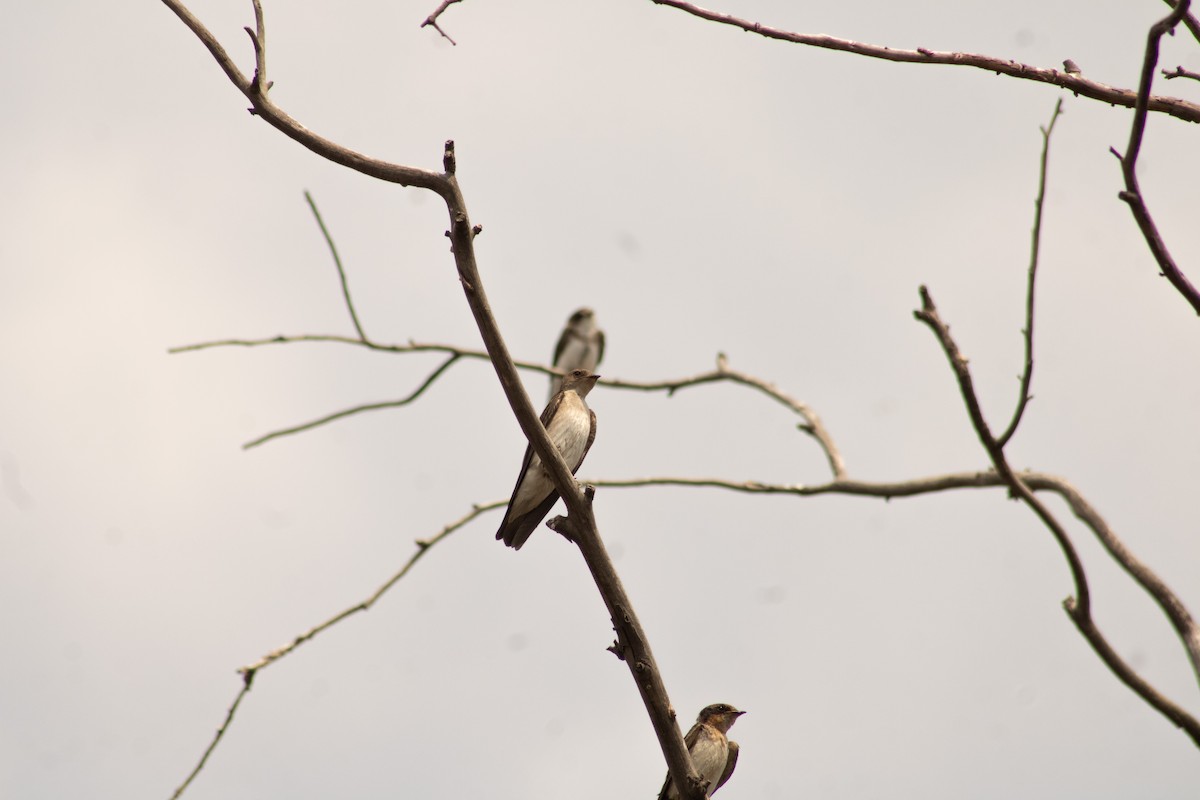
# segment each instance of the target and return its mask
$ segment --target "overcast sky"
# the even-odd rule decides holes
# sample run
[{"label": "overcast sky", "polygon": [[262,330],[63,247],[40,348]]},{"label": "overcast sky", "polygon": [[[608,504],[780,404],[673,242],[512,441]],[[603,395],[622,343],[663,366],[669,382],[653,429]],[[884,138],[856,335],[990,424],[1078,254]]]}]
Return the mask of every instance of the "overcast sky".
[{"label": "overcast sky", "polygon": [[[438,170],[444,140],[454,138],[485,286],[514,356],[545,361],[568,314],[590,304],[609,337],[604,376],[632,380],[670,379],[711,369],[717,355],[813,405],[859,479],[898,480],[987,467],[940,347],[912,315],[925,282],[971,363],[989,421],[1002,427],[1017,396],[1025,282],[1041,134],[1059,96],[1065,108],[1053,138],[1038,300],[1034,401],[1008,451],[1012,464],[1066,476],[1132,548],[1200,614],[1200,320],[1158,274],[1125,204],[1112,145],[1124,150],[1132,113],[1043,85],[964,68],[895,64],[763,39],[641,0],[607,3],[466,0],[441,19],[457,46],[418,26],[436,3],[265,1],[272,98],[309,129],[375,157]],[[481,346],[444,239],[445,208],[433,194],[380,183],[323,161],[258,120],[197,40],[162,3],[63,2],[14,6],[1,54],[0,365],[0,797],[166,798],[193,768],[241,685],[236,670],[373,592],[428,538],[476,504],[508,498],[525,443],[487,362],[459,362],[413,406],[361,415],[246,451],[246,441],[344,408],[408,395],[441,359],[313,343],[168,355],[168,347],[231,337],[353,332],[330,257],[302,195],[311,190],[339,246],[364,327],[375,340]],[[744,496],[715,489],[600,489],[595,511],[685,727],[702,705],[723,700],[749,710],[734,729],[743,757],[720,798],[1194,798],[1200,782],[1197,747],[1114,678],[1063,614],[1071,577],[1049,532],[999,489],[899,500]],[[370,612],[349,619],[259,674],[229,733],[187,795],[191,798],[463,797],[601,800],[655,797],[666,768],[627,669],[607,652],[611,624],[576,549],[542,528],[518,555],[492,540],[502,512],[492,511],[436,547]],[[1168,10],[1163,2],[712,2],[717,8],[790,29],[899,47],[979,52],[1051,68],[1072,57],[1096,81],[1135,87],[1148,26]],[[799,484],[828,480],[825,458],[782,406],[743,388],[714,384],[666,397],[600,387],[590,396],[600,433],[579,477],[705,476]],[[1092,582],[1095,617],[1118,651],[1173,700],[1200,714],[1196,679],[1170,626],[1058,499],[1047,500],[1077,544]],[[1140,166],[1145,195],[1179,264],[1200,281],[1196,126],[1154,115]],[[190,6],[250,73],[249,0],[195,0]],[[1200,69],[1197,43],[1184,34],[1165,42],[1163,66]],[[1157,91],[1200,101],[1200,84],[1158,81]],[[535,404],[545,398],[545,377],[526,375]]]}]

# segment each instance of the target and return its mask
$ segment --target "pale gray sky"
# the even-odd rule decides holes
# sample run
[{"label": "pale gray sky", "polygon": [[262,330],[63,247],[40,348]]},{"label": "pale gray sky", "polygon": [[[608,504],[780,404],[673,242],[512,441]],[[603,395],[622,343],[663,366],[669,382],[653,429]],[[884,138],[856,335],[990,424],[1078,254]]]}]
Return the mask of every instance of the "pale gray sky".
[{"label": "pale gray sky", "polygon": [[[893,64],[769,41],[650,3],[467,2],[443,17],[457,48],[417,25],[436,3],[265,1],[273,99],[312,130],[377,157],[438,169],[444,139],[454,138],[486,287],[515,356],[546,360],[563,321],[578,305],[592,305],[609,338],[604,375],[644,381],[710,370],[717,352],[814,406],[842,448],[853,477],[894,480],[986,467],[940,347],[910,315],[926,282],[970,360],[991,422],[1007,421],[1017,391],[1025,278],[1040,134],[1059,95],[1066,107],[1054,139],[1045,219],[1033,404],[1009,451],[1013,464],[1067,476],[1195,612],[1199,612],[1200,321],[1160,277],[1117,191],[1131,112],[979,70]],[[166,798],[196,762],[240,685],[235,670],[371,592],[447,521],[510,492],[525,444],[487,363],[458,364],[413,407],[357,417],[245,452],[244,441],[348,406],[405,396],[440,360],[313,344],[168,356],[167,347],[217,338],[352,332],[328,254],[301,195],[312,190],[340,247],[365,328],[378,340],[480,344],[443,237],[445,209],[433,195],[376,182],[316,158],[257,119],[198,42],[161,3],[21,3],[1,52],[0,199],[0,641],[0,797]],[[1200,782],[1197,748],[1109,674],[1061,611],[1070,577],[1050,533],[997,489],[905,500],[757,497],[684,489],[599,491],[596,512],[685,724],[710,701],[750,710],[734,730],[743,758],[720,798],[1191,798]],[[606,652],[611,625],[576,550],[542,529],[518,555],[493,542],[498,510],[441,544],[385,599],[263,672],[189,798],[335,797],[653,798],[665,768],[626,668]],[[1167,9],[1163,2],[713,2],[712,6],[783,27],[899,47],[980,52],[1053,68],[1070,56],[1097,81],[1135,86],[1147,27]],[[825,460],[782,408],[743,389],[711,385],[666,398],[598,387],[590,397],[600,428],[581,478],[683,475],[814,483],[827,479]],[[1096,619],[1120,652],[1177,701],[1200,713],[1196,682],[1170,626],[1055,500],[1092,577]],[[1141,163],[1145,193],[1177,260],[1200,280],[1196,127],[1154,116]],[[250,71],[249,1],[197,0],[191,7]],[[1167,40],[1162,66],[1200,68],[1194,40]],[[1158,92],[1200,98],[1196,83],[1159,81]]]}]

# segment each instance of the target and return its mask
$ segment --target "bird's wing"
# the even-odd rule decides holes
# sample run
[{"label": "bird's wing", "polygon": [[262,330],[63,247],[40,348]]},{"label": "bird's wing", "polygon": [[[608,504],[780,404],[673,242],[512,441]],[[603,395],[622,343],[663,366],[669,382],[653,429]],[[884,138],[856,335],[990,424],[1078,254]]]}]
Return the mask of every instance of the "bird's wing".
[{"label": "bird's wing", "polygon": [[560,360],[564,351],[570,342],[576,335],[573,327],[569,321],[567,325],[563,330],[556,344],[553,357],[552,366],[561,367]]},{"label": "bird's wing", "polygon": [[597,331],[596,341],[598,348],[596,362],[597,367],[603,359],[605,344],[605,336],[603,331]]},{"label": "bird's wing", "polygon": [[713,790],[714,792],[728,781],[734,771],[738,757],[740,748],[736,742],[728,740],[728,753],[726,763],[724,769]]},{"label": "bird's wing", "polygon": [[701,724],[698,722],[691,727],[691,728],[684,737],[685,747],[690,753],[695,746],[699,737],[701,728]]},{"label": "bird's wing", "polygon": [[590,428],[587,441],[578,461],[572,468],[572,474],[574,474],[582,464],[595,439],[597,430],[597,420],[595,412],[589,409],[590,419]]},{"label": "bird's wing", "polygon": [[[541,520],[534,521],[527,531],[520,535],[521,520],[535,513],[536,509],[523,515],[520,519],[510,519],[512,512],[512,505],[527,474],[533,457],[533,447],[527,444],[520,471],[502,521],[496,535],[496,539],[503,539],[506,543],[519,549],[520,545],[513,545],[512,541],[519,537],[522,544]],[[549,402],[539,417],[543,427],[547,427],[562,402],[563,392],[558,392]],[[550,497],[550,506],[557,499],[558,495],[555,491]],[[549,506],[541,514],[548,513]],[[545,500],[538,508],[545,504]]]},{"label": "bird's wing", "polygon": [[542,521],[559,498],[559,492],[552,490],[550,494],[535,508],[508,523],[507,528],[502,527],[496,538],[504,538],[505,544],[519,550]]}]

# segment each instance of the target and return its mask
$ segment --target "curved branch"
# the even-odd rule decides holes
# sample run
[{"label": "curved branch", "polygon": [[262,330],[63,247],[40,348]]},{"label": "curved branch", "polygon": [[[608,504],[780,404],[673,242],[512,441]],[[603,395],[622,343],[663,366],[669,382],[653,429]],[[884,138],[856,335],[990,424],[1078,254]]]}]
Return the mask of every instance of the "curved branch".
[{"label": "curved branch", "polygon": [[[307,129],[268,99],[265,88],[256,80],[248,80],[241,72],[216,38],[179,0],[162,0],[207,48],[231,82],[252,104],[251,113],[256,114],[285,135],[324,158],[383,181],[429,189],[446,200],[452,196],[449,176],[442,174],[372,158],[337,144]],[[265,59],[259,37],[256,52],[260,64],[258,71],[265,74]],[[261,12],[256,14],[261,24]]]},{"label": "curved branch", "polygon": [[1127,203],[1161,272],[1192,307],[1200,315],[1200,293],[1179,268],[1168,250],[1141,194],[1136,168],[1144,135],[1148,112],[1153,106],[1151,91],[1159,56],[1159,47],[1162,36],[1171,32],[1188,13],[1190,0],[1178,0],[1171,14],[1151,26],[1148,36],[1129,142],[1123,157],[1112,151],[1119,158],[1126,189],[1117,196]]},{"label": "curved branch", "polygon": [[[1182,22],[1185,26],[1192,34],[1196,41],[1200,43],[1200,21],[1188,11],[1184,11]],[[1164,0],[1165,3],[1173,9],[1177,6],[1179,0]]]},{"label": "curved branch", "polygon": [[436,380],[444,372],[461,357],[457,355],[452,355],[440,365],[408,396],[399,400],[360,405],[334,413],[318,419],[292,427],[273,431],[243,445],[243,449],[251,449],[277,438],[294,434],[317,428],[333,421],[368,411],[400,407],[407,405],[419,398]]},{"label": "curved branch", "polygon": [[[616,378],[602,379],[597,383],[611,388],[639,391],[664,391],[670,396],[679,390],[716,382],[729,382],[754,388],[788,408],[804,420],[798,427],[817,441],[825,454],[834,477],[844,477],[847,473],[844,459],[819,416],[811,407],[760,378],[729,368],[727,358],[719,353],[715,370],[685,377],[660,381],[635,381]],[[303,342],[330,342],[365,347],[372,350],[395,353],[440,352],[471,359],[490,360],[490,355],[484,351],[437,343],[419,343],[411,341],[406,345],[390,345],[338,335],[310,334],[251,339],[233,339],[215,340],[168,348],[168,353],[175,354],[224,347],[256,347]],[[558,374],[553,367],[530,361],[513,361],[517,368],[553,376]],[[389,404],[374,404],[347,410],[316,421],[320,424],[357,412],[387,407]],[[289,428],[281,433],[298,432]]]},{"label": "curved branch", "polygon": [[[1021,79],[1055,85],[1081,95],[1107,103],[1132,108],[1138,103],[1138,93],[1094,81],[1077,74],[1023,64],[1019,62],[984,55],[958,52],[940,52],[922,48],[907,50],[865,43],[828,36],[792,32],[704,8],[682,0],[650,0],[655,4],[668,6],[705,20],[735,27],[768,38],[896,62],[926,64],[937,64],[972,67]],[[1172,97],[1149,97],[1148,110],[1164,113],[1185,121],[1200,122],[1200,105]]]},{"label": "curved branch", "polygon": [[[1056,539],[1068,564],[1075,587],[1075,597],[1066,599],[1063,604],[1069,616],[1100,658],[1118,678],[1149,704],[1188,733],[1195,743],[1200,747],[1200,725],[1180,707],[1170,701],[1141,678],[1111,647],[1095,625],[1090,612],[1090,592],[1082,563],[1064,528],[1043,504],[1036,498],[1028,485],[1011,469],[1001,448],[983,417],[967,363],[942,320],[926,287],[921,285],[922,308],[914,312],[914,316],[929,327],[938,339],[954,373],[974,428],[996,470],[1013,495],[1030,507]],[[1195,642],[1194,626],[1188,616],[1187,625],[1192,629],[1192,635],[1183,637],[1195,665],[1197,656],[1191,649]],[[1130,563],[1122,562],[1127,571],[1131,569]],[[1174,624],[1177,620],[1167,611]]]}]

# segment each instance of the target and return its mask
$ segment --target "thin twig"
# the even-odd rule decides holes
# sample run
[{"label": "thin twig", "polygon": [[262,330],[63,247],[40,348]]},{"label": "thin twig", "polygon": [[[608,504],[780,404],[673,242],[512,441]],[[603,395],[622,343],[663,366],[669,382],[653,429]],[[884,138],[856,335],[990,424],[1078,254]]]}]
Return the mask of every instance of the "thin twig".
[{"label": "thin twig", "polygon": [[[896,62],[974,67],[997,74],[1059,86],[1080,95],[1115,105],[1135,107],[1138,93],[1114,87],[1057,69],[1037,67],[1012,60],[961,52],[941,52],[922,48],[907,50],[865,43],[823,35],[792,32],[704,8],[682,0],[650,0],[655,4],[669,6],[702,19],[734,27],[772,39],[839,51]],[[1186,121],[1200,122],[1200,105],[1172,97],[1152,97],[1148,106],[1149,110],[1164,113]]]},{"label": "thin twig", "polygon": [[1169,15],[1156,23],[1149,30],[1129,142],[1123,156],[1118,155],[1126,189],[1118,194],[1119,198],[1127,203],[1161,272],[1192,307],[1200,315],[1200,294],[1176,264],[1166,246],[1140,191],[1136,168],[1144,135],[1156,66],[1158,62],[1161,37],[1171,31],[1187,13],[1191,0],[1179,0]]},{"label": "thin twig", "polygon": [[1185,69],[1180,65],[1173,70],[1162,69],[1161,72],[1166,80],[1170,80],[1181,77],[1190,79],[1200,81],[1200,73],[1190,71]]},{"label": "thin twig", "polygon": [[404,565],[367,598],[293,638],[289,643],[268,653],[255,662],[238,670],[240,674],[251,675],[293,652],[296,648],[347,618],[368,610],[399,581],[405,577],[416,564],[427,552],[446,538],[486,512],[506,506],[507,501],[503,500],[474,505],[468,513],[445,525],[434,537],[416,540],[416,550]]},{"label": "thin twig", "polygon": [[365,343],[368,339],[357,315],[351,296],[345,271],[334,241],[326,226],[311,194],[306,189],[304,196],[311,210],[330,251],[336,267],[345,303],[355,329],[361,341]]},{"label": "thin twig", "polygon": [[210,756],[221,741],[229,727],[232,723],[237,710],[243,699],[252,687],[253,673],[243,675],[242,685],[235,697],[216,733],[197,764],[171,796],[171,800],[176,800],[182,795],[205,766]]},{"label": "thin twig", "polygon": [[432,13],[421,23],[420,27],[432,26],[441,36],[448,40],[451,44],[456,46],[456,42],[441,28],[437,21],[441,14],[451,5],[463,1],[461,0],[443,0],[436,10]]},{"label": "thin twig", "polygon": [[248,27],[244,28],[251,40],[255,54],[255,73],[251,83],[251,89],[257,93],[263,95],[272,87],[267,78],[266,57],[266,42],[265,19],[260,0],[252,0],[256,23],[254,31]]},{"label": "thin twig", "polygon": [[389,590],[408,573],[417,562],[435,545],[485,512],[505,506],[506,501],[497,501],[491,503],[476,505],[464,516],[444,526],[439,533],[428,539],[416,541],[417,549],[401,569],[391,577],[371,595],[363,601],[339,613],[293,638],[291,642],[268,653],[257,661],[238,670],[242,677],[242,686],[229,709],[222,724],[196,766],[172,796],[172,800],[179,798],[206,764],[209,757],[223,738],[243,698],[249,691],[258,672],[278,660],[288,655],[301,645],[349,617],[369,609]]},{"label": "thin twig", "polygon": [[451,355],[428,376],[414,391],[404,398],[397,400],[361,405],[340,411],[315,420],[292,427],[273,431],[243,445],[243,449],[248,450],[280,437],[291,435],[316,428],[337,420],[364,412],[405,406],[420,397],[438,377],[459,359],[459,355]]},{"label": "thin twig", "polygon": [[1011,423],[997,440],[998,446],[1004,448],[1015,432],[1031,397],[1030,390],[1033,368],[1033,342],[1036,275],[1039,261],[1041,228],[1047,175],[1050,140],[1056,121],[1061,114],[1062,102],[1061,97],[1056,104],[1049,124],[1041,130],[1044,139],[1040,163],[1038,191],[1035,203],[1035,216],[1031,239],[1031,250],[1026,297],[1026,318],[1023,332],[1025,361],[1023,373],[1020,377],[1020,394]]}]

